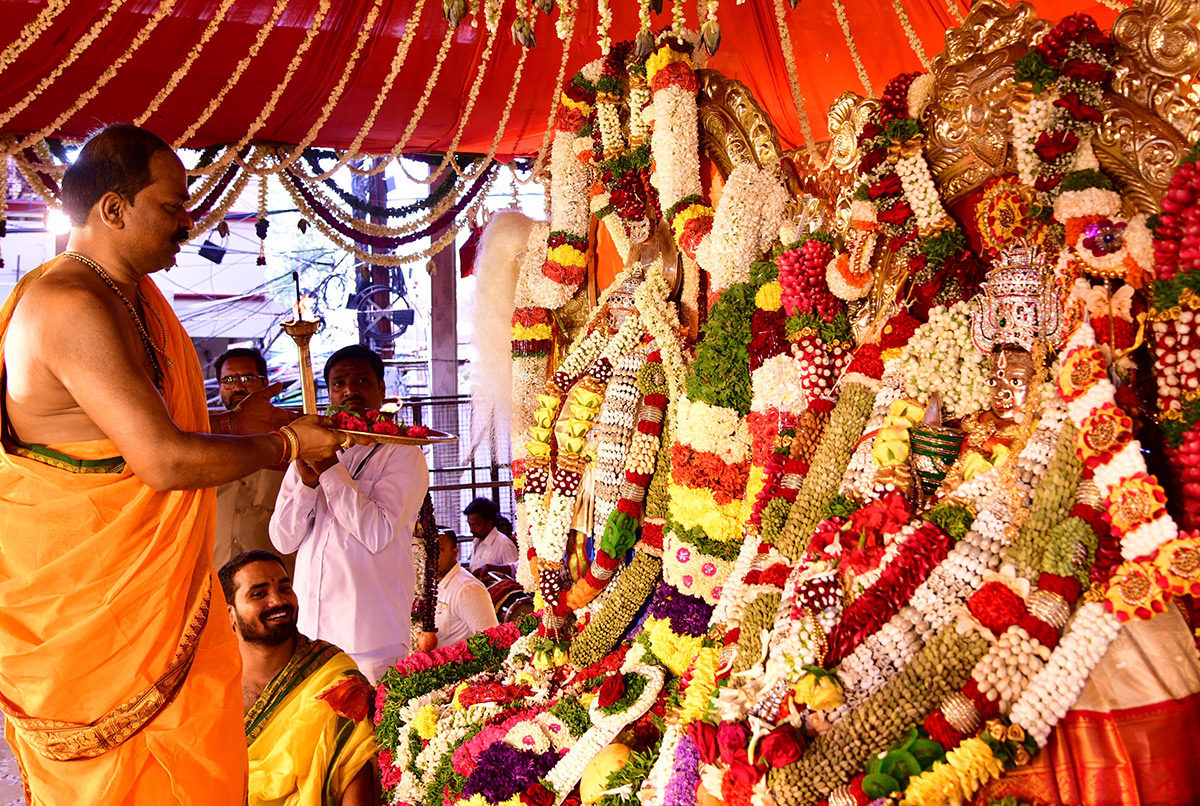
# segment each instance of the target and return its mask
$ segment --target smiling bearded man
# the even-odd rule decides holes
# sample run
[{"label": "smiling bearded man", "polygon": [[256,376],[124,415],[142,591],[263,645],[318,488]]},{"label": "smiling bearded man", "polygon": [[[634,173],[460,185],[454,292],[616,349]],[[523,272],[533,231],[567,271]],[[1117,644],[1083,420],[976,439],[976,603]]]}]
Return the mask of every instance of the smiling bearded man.
[{"label": "smiling bearded man", "polygon": [[90,138],[62,178],[62,203],[73,224],[67,252],[24,276],[0,311],[0,683],[6,737],[20,766],[30,804],[189,804],[223,806],[244,803],[246,759],[237,728],[240,657],[226,618],[209,618],[214,605],[212,554],[215,502],[212,487],[296,455],[314,462],[332,454],[341,440],[311,416],[269,435],[274,409],[265,403],[236,421],[238,433],[258,436],[210,435],[201,370],[192,342],[148,275],[171,266],[192,225],[185,167],[165,142],[146,130],[118,124]]},{"label": "smiling bearded man", "polygon": [[240,553],[220,569],[219,576],[243,661],[242,680],[245,736],[249,754],[249,806],[373,806],[378,803],[378,789],[372,761],[376,746],[370,708],[375,693],[349,656],[327,642],[309,639],[297,630],[297,599],[281,558],[269,551],[256,550]]}]

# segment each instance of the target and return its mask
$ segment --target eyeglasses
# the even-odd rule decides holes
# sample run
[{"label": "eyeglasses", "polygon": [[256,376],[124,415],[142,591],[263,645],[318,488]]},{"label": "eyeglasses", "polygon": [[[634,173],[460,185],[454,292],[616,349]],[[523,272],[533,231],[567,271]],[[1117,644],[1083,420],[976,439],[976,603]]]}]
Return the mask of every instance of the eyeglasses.
[{"label": "eyeglasses", "polygon": [[218,381],[220,386],[225,387],[231,387],[240,382],[244,385],[249,384],[255,380],[266,381],[266,376],[255,374],[244,374],[242,375],[230,375],[222,377]]}]

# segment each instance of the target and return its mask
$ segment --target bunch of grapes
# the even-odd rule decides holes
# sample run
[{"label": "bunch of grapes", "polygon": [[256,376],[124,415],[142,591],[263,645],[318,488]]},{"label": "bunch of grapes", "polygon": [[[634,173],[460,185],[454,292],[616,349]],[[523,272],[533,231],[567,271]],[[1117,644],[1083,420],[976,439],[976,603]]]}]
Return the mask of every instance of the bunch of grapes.
[{"label": "bunch of grapes", "polygon": [[806,313],[815,313],[827,322],[832,321],[842,309],[842,303],[829,289],[825,279],[826,268],[832,257],[832,250],[828,243],[815,238],[809,238],[800,247],[783,252],[777,259],[784,309],[789,316]]}]

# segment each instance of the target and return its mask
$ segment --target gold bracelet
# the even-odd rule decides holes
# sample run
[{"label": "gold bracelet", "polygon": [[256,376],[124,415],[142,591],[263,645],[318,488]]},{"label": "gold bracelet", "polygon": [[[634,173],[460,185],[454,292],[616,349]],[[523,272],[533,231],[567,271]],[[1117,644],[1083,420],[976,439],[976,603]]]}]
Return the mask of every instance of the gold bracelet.
[{"label": "gold bracelet", "polygon": [[284,451],[280,463],[287,463],[299,458],[300,452],[299,440],[293,429],[288,426],[281,426],[276,433],[280,434],[284,440]]}]

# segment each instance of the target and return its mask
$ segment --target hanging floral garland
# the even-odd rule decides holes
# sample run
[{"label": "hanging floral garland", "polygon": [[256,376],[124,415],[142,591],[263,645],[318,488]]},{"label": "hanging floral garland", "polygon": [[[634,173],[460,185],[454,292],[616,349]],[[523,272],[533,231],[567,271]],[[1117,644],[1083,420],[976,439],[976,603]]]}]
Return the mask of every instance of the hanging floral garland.
[{"label": "hanging floral garland", "polygon": [[1027,55],[1016,62],[1014,76],[1021,99],[1013,106],[1013,141],[1016,148],[1018,171],[1022,183],[1037,190],[1044,206],[1051,206],[1063,179],[1071,171],[1092,167],[1086,161],[1101,113],[1104,86],[1111,74],[1115,56],[1113,44],[1089,15],[1079,12],[1065,18],[1042,38]]}]

